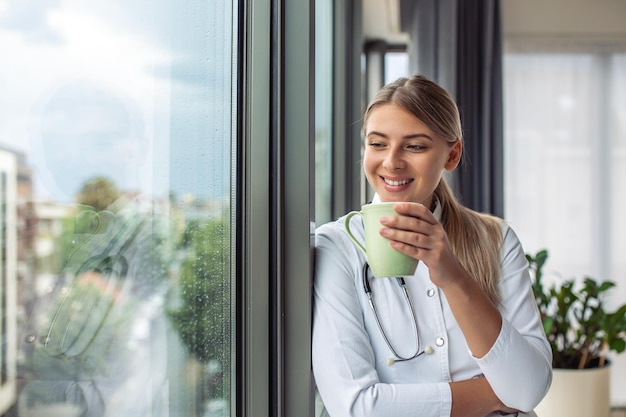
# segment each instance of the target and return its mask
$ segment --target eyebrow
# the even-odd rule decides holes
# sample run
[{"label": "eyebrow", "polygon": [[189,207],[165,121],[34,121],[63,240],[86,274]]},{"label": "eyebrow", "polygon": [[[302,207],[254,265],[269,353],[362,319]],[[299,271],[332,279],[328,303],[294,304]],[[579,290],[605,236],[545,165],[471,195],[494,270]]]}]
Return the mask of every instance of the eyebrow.
[{"label": "eyebrow", "polygon": [[[402,137],[402,139],[407,139],[424,138],[428,139],[432,141],[433,139],[431,136],[425,133],[415,133],[413,134],[409,134]],[[373,135],[383,137],[388,139],[388,135],[384,133],[376,131],[371,131],[366,134],[366,137],[369,137]]]}]

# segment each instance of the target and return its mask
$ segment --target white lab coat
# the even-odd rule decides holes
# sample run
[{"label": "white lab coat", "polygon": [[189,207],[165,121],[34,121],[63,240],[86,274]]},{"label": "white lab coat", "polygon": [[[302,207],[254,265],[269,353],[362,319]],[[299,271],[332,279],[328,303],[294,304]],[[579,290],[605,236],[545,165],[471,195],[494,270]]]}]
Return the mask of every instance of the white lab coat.
[{"label": "white lab coat", "polygon": [[[387,365],[387,359],[393,357],[378,328],[363,288],[363,268],[366,258],[344,231],[344,218],[319,227],[316,233],[316,269],[315,274],[312,360],[316,383],[327,412],[331,417],[410,417],[449,416],[451,411],[451,392],[448,382],[468,379],[477,376],[485,376],[500,399],[510,407],[530,412],[545,395],[551,382],[551,351],[544,334],[532,292],[528,266],[523,249],[513,229],[502,223],[504,242],[501,254],[501,274],[499,286],[502,302],[500,309],[503,319],[501,331],[492,349],[482,358],[472,356],[444,295],[430,280],[427,266],[421,262],[414,276],[406,279],[406,285],[416,314],[421,351],[427,346],[433,347],[433,353],[422,355],[409,361]],[[410,310],[395,278],[371,278],[371,288],[380,319],[391,344],[401,356],[411,356],[415,350],[416,342]],[[363,225],[359,215],[351,218],[351,231],[363,241]]]}]

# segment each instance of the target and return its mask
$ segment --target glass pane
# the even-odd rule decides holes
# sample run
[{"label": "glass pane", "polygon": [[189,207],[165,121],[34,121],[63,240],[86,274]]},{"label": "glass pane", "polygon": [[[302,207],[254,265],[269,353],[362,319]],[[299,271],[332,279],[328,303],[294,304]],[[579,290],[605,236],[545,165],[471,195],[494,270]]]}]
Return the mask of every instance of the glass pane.
[{"label": "glass pane", "polygon": [[[204,417],[230,415],[233,323],[232,273],[234,236],[233,158],[236,76],[236,2],[188,0],[183,8],[176,0],[40,1],[0,1],[0,52],[4,58],[0,70],[0,195],[3,235],[0,336],[3,346],[0,362],[0,413],[9,416],[116,416]],[[17,250],[7,250],[13,232]],[[17,294],[15,306],[7,304],[12,291]]]},{"label": "glass pane", "polygon": [[316,0],[315,5],[316,16],[315,21],[315,78],[315,127],[316,131],[315,148],[315,218],[316,224],[320,225],[331,220],[332,204],[332,180],[333,170],[332,166],[333,156],[332,148],[333,112],[333,46],[332,42],[333,32],[333,3],[329,0]]},{"label": "glass pane", "polygon": [[397,51],[391,51],[385,53],[385,84],[387,84],[397,80],[398,78],[405,77],[409,77],[409,58],[407,52]]}]

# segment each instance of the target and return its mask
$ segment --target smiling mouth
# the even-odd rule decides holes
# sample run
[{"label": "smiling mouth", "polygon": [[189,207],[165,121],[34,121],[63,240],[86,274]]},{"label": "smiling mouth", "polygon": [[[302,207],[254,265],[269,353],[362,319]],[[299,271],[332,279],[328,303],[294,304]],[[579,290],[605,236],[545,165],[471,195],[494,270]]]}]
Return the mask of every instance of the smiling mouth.
[{"label": "smiling mouth", "polygon": [[385,183],[391,186],[400,186],[405,185],[413,181],[413,179],[396,180],[392,180],[384,177],[381,177]]}]

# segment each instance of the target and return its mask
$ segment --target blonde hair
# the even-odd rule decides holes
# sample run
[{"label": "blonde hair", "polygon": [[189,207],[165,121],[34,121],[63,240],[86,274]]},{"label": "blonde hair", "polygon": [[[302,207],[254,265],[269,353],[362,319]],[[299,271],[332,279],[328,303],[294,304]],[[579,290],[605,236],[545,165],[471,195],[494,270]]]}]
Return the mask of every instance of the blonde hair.
[{"label": "blonde hair", "polygon": [[[482,289],[494,303],[498,304],[500,300],[497,287],[500,274],[500,254],[503,241],[501,227],[502,220],[494,216],[474,211],[462,205],[457,199],[443,176],[434,192],[442,208],[441,223],[446,232],[453,251],[468,273],[478,282]],[[403,108],[410,112],[430,129],[439,137],[447,141],[450,146],[462,139],[462,130],[459,111],[455,101],[445,89],[421,75],[416,75],[409,78],[402,78],[383,87],[369,105],[364,116],[364,130],[373,109],[385,104],[394,104]]]}]

